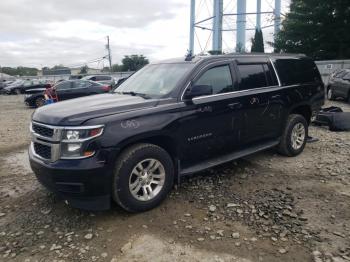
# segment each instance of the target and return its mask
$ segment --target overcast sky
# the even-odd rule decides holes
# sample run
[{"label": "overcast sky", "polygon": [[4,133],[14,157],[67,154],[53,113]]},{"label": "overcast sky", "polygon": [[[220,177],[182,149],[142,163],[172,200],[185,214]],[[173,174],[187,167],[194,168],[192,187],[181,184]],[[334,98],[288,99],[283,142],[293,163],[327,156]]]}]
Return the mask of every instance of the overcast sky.
[{"label": "overcast sky", "polygon": [[[154,61],[166,58],[184,56],[188,48],[190,0],[69,0],[0,0],[0,66],[27,66],[34,67],[51,66],[59,64],[74,67],[96,59],[106,55],[106,35],[110,36],[113,63],[119,63],[124,55],[133,54],[143,54]],[[197,37],[195,47],[195,54],[204,50],[211,50],[210,31],[196,29]],[[211,16],[212,0],[197,0],[197,20]],[[225,32],[223,36],[223,50],[232,52],[235,45],[235,32]],[[225,13],[236,13],[236,0],[224,0]],[[262,11],[273,11],[273,0],[262,0]],[[234,17],[226,17],[223,24],[224,28],[235,28],[235,22]],[[247,0],[247,12],[256,12],[256,0]],[[262,20],[263,26],[273,24],[273,15],[263,15]],[[272,41],[273,28],[269,28],[263,31],[266,41]],[[247,28],[255,28],[255,16],[247,16]],[[107,66],[107,61],[89,64],[90,67],[98,67]],[[249,49],[249,40],[255,32],[247,31],[247,49]],[[287,10],[288,0],[283,0],[282,13]],[[211,22],[206,22],[205,26],[211,27]]]}]

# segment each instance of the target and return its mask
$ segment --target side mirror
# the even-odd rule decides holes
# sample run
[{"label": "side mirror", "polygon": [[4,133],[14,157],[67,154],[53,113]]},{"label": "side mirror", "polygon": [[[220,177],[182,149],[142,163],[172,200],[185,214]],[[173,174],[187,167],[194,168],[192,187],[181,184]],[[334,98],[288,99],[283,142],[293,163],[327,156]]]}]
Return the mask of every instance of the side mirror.
[{"label": "side mirror", "polygon": [[184,95],[184,98],[188,100],[193,99],[191,98],[202,96],[211,95],[213,92],[212,86],[208,85],[195,85],[187,89],[187,90]]}]

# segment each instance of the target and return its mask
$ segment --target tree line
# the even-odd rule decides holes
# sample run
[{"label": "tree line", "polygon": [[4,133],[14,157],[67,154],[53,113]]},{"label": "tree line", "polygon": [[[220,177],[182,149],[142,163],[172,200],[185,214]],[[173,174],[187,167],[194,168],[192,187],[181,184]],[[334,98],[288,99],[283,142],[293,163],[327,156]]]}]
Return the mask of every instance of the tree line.
[{"label": "tree line", "polygon": [[[147,64],[149,64],[149,59],[143,55],[127,55],[122,59],[121,64],[113,64],[111,70],[108,66],[102,69],[103,72],[107,72],[136,71],[138,70]],[[20,66],[18,67],[1,67],[0,72],[13,76],[37,76],[39,69],[30,67],[24,67]],[[59,71],[70,72],[70,68],[62,65],[56,65],[52,67],[45,66],[41,69],[44,71]],[[83,65],[85,66],[80,67],[80,74],[86,74],[88,71],[88,65]]]}]

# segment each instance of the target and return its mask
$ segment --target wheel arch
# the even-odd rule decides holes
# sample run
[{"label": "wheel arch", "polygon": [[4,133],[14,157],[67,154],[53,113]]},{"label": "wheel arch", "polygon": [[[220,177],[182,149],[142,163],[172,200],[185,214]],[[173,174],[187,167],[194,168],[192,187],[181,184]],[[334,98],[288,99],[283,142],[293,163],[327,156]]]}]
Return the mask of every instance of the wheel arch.
[{"label": "wheel arch", "polygon": [[118,144],[118,148],[120,149],[120,152],[125,150],[128,147],[135,144],[142,143],[148,143],[156,145],[162,148],[166,151],[167,151],[173,160],[176,160],[178,157],[178,148],[176,140],[172,135],[166,133],[158,132],[152,133],[154,132],[140,135],[133,136],[122,141]]},{"label": "wheel arch", "polygon": [[303,116],[306,120],[308,124],[310,124],[312,115],[312,112],[311,105],[307,104],[300,104],[291,108],[289,112],[289,116],[291,114],[298,114]]}]

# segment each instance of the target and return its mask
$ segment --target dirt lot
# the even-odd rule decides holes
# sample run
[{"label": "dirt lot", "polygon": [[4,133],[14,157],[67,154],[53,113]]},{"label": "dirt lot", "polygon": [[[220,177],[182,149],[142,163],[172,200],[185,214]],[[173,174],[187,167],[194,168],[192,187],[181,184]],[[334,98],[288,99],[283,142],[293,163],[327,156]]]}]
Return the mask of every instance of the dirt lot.
[{"label": "dirt lot", "polygon": [[[332,132],[320,127],[310,127],[310,134],[320,141],[308,144],[303,154],[295,158],[288,158],[277,155],[272,149],[184,179],[180,187],[174,188],[170,196],[160,207],[142,214],[129,214],[116,207],[109,211],[91,213],[71,208],[58,200],[37,183],[27,161],[28,127],[32,110],[24,107],[22,96],[0,96],[0,261],[208,261],[236,261],[240,262],[259,261],[316,261],[350,261],[350,132]],[[345,110],[350,112],[350,106],[340,102],[333,102]]]}]

